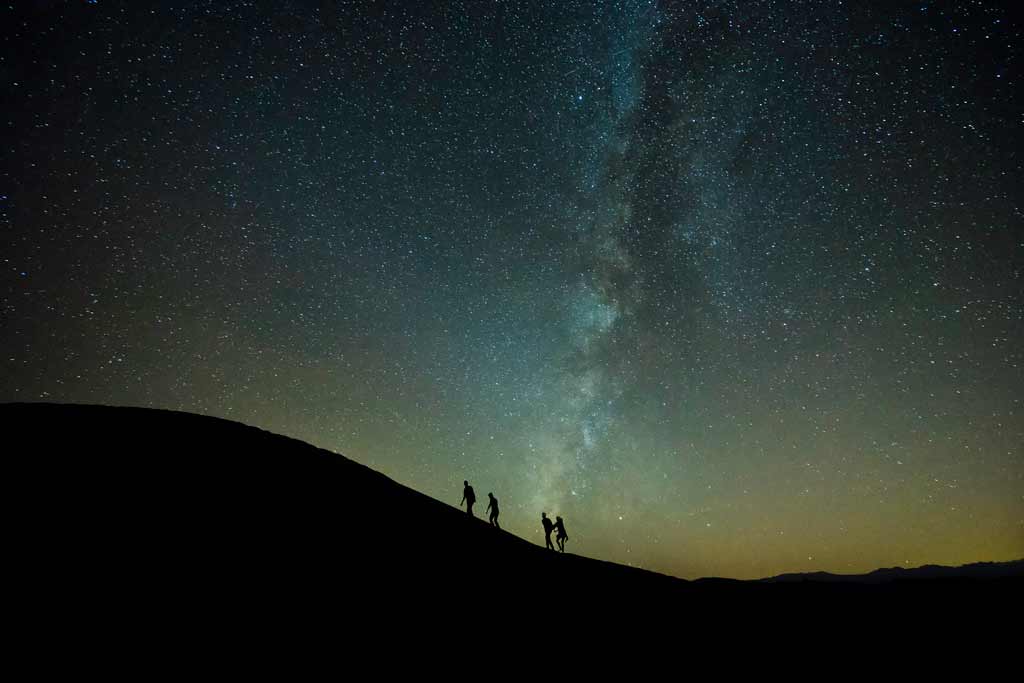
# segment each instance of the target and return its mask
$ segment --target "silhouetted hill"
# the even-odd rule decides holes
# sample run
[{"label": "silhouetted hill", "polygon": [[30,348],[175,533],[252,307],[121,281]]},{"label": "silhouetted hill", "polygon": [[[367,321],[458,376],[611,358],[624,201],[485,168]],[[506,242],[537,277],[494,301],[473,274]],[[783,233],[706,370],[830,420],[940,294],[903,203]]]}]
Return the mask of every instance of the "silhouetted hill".
[{"label": "silhouetted hill", "polygon": [[181,597],[189,600],[198,591],[215,593],[219,599],[292,598],[314,589],[319,600],[332,595],[351,603],[431,602],[459,611],[467,596],[515,605],[520,598],[550,599],[560,585],[575,595],[588,591],[614,596],[614,587],[625,580],[635,590],[659,593],[684,582],[663,575],[567,554],[559,556],[506,532],[492,529],[485,521],[401,485],[362,465],[299,441],[222,419],[160,410],[82,405],[11,404],[0,407],[13,447],[7,461],[12,481],[20,481],[33,504],[25,513],[39,551],[58,555],[51,569],[102,582],[114,573],[128,586],[140,577],[161,582],[160,590],[171,594],[187,586]]},{"label": "silhouetted hill", "polygon": [[743,621],[830,617],[839,610],[847,621],[884,603],[888,609],[932,604],[938,596],[946,608],[973,605],[983,592],[989,601],[1020,585],[1020,575],[980,582],[944,574],[920,590],[906,588],[910,582],[801,581],[779,576],[767,583],[712,579],[690,582],[607,562],[554,553],[467,516],[462,511],[403,486],[360,464],[301,442],[223,419],[159,410],[78,405],[10,404],[0,406],[6,434],[5,480],[15,491],[13,546],[25,594],[36,601],[33,614],[85,620],[99,613],[142,629],[173,628],[182,622],[207,634],[262,629],[269,623],[313,625],[352,624],[472,624],[507,629],[522,619],[548,624],[646,624],[655,613],[681,635]]}]

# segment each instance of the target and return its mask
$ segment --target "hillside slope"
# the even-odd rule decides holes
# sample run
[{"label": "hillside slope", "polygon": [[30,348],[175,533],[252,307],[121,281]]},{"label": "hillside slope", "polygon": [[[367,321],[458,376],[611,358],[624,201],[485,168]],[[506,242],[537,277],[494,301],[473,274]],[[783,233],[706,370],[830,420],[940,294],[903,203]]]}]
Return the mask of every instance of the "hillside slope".
[{"label": "hillside slope", "polygon": [[687,615],[674,626],[682,631],[741,618],[755,625],[782,615],[821,618],[840,612],[848,619],[884,604],[887,609],[915,608],[941,602],[945,609],[988,603],[1021,583],[961,581],[899,582],[899,588],[828,582],[744,582],[716,579],[691,582],[570,554],[559,555],[467,516],[458,509],[418,493],[340,455],[238,423],[190,414],[148,409],[74,405],[0,404],[9,449],[3,465],[8,482],[16,483],[14,537],[27,580],[47,586],[39,595],[65,611],[112,610],[150,620],[153,613],[192,614],[242,625],[247,619],[294,618],[329,620],[342,613],[367,619],[429,614],[477,622],[512,616],[583,623],[593,618]]},{"label": "hillside slope", "polygon": [[559,585],[573,592],[606,590],[612,583],[626,581],[632,590],[661,592],[686,585],[678,579],[572,555],[559,556],[415,491],[345,457],[281,436],[222,419],[159,410],[78,405],[12,404],[0,406],[16,458],[7,457],[6,468],[28,501],[19,521],[43,554],[56,553],[60,570],[102,581],[112,573],[128,572],[120,580],[141,576],[162,582],[167,591],[185,585],[190,596],[202,591],[221,597],[315,591],[320,598],[332,593],[354,602],[407,600],[460,603],[460,594],[487,595],[504,603],[528,596],[552,596]]}]

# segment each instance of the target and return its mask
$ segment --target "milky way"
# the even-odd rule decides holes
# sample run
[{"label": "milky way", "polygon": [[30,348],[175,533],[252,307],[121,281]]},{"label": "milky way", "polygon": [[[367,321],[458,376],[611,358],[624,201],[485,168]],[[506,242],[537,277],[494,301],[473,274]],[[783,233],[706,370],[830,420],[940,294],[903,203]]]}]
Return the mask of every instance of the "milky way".
[{"label": "milky way", "polygon": [[1,9],[4,149],[0,170],[2,338],[0,398],[152,406],[220,415],[306,440],[354,458],[443,501],[458,504],[463,478],[501,500],[503,528],[538,542],[541,510],[566,518],[570,551],[680,575],[754,577],[793,570],[865,571],[881,566],[1015,559],[1024,556],[1024,229],[1020,154],[1022,35],[1010,3],[986,2],[226,2],[100,2],[25,2]]}]

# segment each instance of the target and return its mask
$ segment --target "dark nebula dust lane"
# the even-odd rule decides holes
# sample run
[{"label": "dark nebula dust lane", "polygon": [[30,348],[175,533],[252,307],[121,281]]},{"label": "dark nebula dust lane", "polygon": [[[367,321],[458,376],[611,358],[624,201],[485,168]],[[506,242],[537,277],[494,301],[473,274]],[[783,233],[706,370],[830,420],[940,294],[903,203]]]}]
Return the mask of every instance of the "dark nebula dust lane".
[{"label": "dark nebula dust lane", "polygon": [[571,538],[566,550],[683,576],[757,577],[797,571],[863,572],[879,567],[1017,559],[1024,556],[1024,234],[1021,155],[1023,30],[1012,3],[934,1],[872,3],[679,1],[555,2],[38,2],[0,7],[3,136],[0,160],[0,401],[86,402],[171,408],[227,417],[333,449],[454,506],[466,481],[501,500],[502,528],[543,543],[540,513],[564,517]]}]

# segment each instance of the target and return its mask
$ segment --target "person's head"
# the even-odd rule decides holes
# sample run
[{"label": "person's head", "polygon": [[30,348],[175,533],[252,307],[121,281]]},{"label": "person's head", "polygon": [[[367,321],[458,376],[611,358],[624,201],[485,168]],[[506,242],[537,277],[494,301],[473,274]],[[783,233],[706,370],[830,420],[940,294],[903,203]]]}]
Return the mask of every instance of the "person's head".
[{"label": "person's head", "polygon": [[547,518],[546,512],[542,512],[542,518]]},{"label": "person's head", "polygon": [[464,485],[467,486],[468,486],[468,481],[464,480]]},{"label": "person's head", "polygon": [[493,498],[493,494],[494,493],[490,492],[488,494],[489,497]]},{"label": "person's head", "polygon": [[562,518],[560,516],[556,516],[556,520],[560,522],[562,521]]}]

